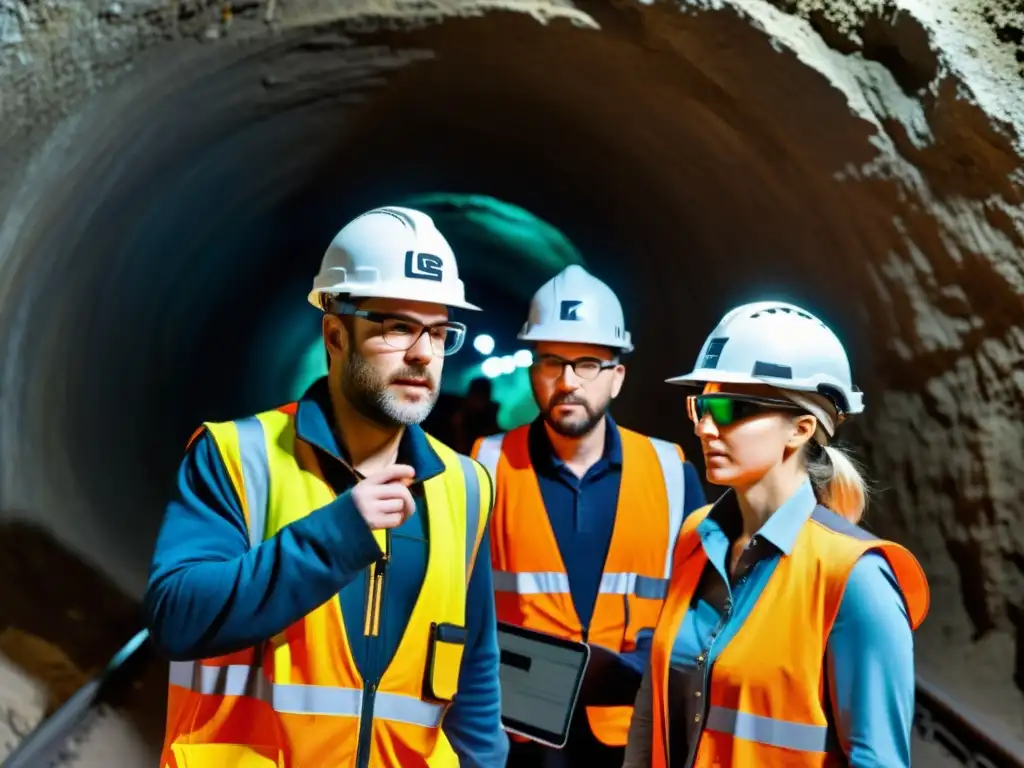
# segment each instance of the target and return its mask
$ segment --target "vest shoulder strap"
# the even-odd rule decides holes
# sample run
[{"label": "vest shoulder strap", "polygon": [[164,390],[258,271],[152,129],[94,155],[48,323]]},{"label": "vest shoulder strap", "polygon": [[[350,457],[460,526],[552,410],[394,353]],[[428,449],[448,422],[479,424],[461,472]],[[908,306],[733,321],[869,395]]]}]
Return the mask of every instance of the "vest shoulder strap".
[{"label": "vest shoulder strap", "polygon": [[280,434],[293,425],[295,409],[293,404],[288,404],[276,409],[242,419],[226,422],[208,422],[203,425],[214,439],[223,462],[235,488],[248,526],[250,547],[255,547],[264,540],[267,522],[270,494],[271,458],[268,454],[268,445],[278,446]]},{"label": "vest shoulder strap", "polygon": [[445,465],[445,472],[441,479],[448,484],[449,493],[463,492],[464,496],[466,527],[465,554],[467,585],[472,574],[493,505],[494,487],[491,477],[480,462],[457,452],[432,436],[427,435],[428,441]]},{"label": "vest shoulder strap", "polygon": [[499,433],[481,438],[477,441],[473,454],[474,459],[486,468],[492,480],[496,483],[498,462],[500,457],[506,433]]},{"label": "vest shoulder strap", "polygon": [[810,522],[816,530],[825,532],[828,540],[827,551],[823,552],[822,561],[827,570],[836,582],[837,602],[841,597],[849,573],[860,558],[869,551],[877,551],[885,557],[895,575],[904,599],[912,628],[916,629],[927,615],[930,601],[930,590],[925,573],[916,558],[903,546],[876,536],[860,526],[854,524],[822,505],[818,505],[811,516]]},{"label": "vest shoulder strap", "polygon": [[657,457],[665,484],[668,503],[670,530],[669,546],[671,550],[680,535],[684,519],[685,477],[683,466],[683,453],[681,448],[676,444],[658,438],[648,437]]}]

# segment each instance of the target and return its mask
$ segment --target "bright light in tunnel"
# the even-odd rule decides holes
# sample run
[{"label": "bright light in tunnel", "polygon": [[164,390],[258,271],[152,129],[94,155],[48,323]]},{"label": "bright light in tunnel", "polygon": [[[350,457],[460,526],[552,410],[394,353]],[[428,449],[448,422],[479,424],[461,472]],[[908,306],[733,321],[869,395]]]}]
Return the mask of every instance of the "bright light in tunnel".
[{"label": "bright light in tunnel", "polygon": [[527,368],[531,366],[533,362],[533,356],[531,350],[518,350],[513,356],[513,360],[515,365],[520,368]]},{"label": "bright light in tunnel", "polygon": [[501,358],[495,357],[488,357],[481,365],[481,371],[487,378],[492,379],[496,378],[504,373],[503,366]]},{"label": "bright light in tunnel", "polygon": [[478,334],[473,341],[473,346],[481,355],[489,355],[494,351],[495,345],[495,341],[493,337],[487,334]]}]

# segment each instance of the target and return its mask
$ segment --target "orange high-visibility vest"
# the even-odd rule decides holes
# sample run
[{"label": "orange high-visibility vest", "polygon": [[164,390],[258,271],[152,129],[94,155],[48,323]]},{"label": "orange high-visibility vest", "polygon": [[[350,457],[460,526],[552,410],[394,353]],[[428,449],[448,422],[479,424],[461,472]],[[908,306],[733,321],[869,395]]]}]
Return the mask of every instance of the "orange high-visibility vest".
[{"label": "orange high-visibility vest", "polygon": [[824,660],[828,638],[840,605],[849,574],[860,557],[869,551],[879,551],[887,558],[900,586],[913,630],[919,626],[928,612],[929,589],[925,574],[913,554],[897,544],[877,538],[819,505],[800,531],[790,554],[782,556],[750,615],[713,664],[707,690],[703,727],[691,761],[677,755],[670,757],[669,676],[672,647],[708,559],[695,528],[711,509],[710,505],[689,515],[677,548],[670,589],[654,637],[650,663],[653,700],[651,768],[685,765],[697,768],[747,768],[751,766],[783,766],[795,768],[823,768],[847,764],[829,741]]},{"label": "orange high-visibility vest", "polygon": [[[482,466],[427,437],[446,468],[443,474],[425,481],[429,551],[424,583],[397,651],[378,684],[365,682],[356,668],[337,596],[259,647],[221,657],[171,664],[166,737],[161,768],[356,768],[357,762],[377,768],[457,768],[459,761],[440,726],[456,690],[463,650],[467,584],[487,520],[491,487]],[[241,501],[253,548],[336,497],[322,476],[312,447],[295,436],[295,403],[236,422],[207,424]],[[382,546],[385,531],[373,531]],[[367,626],[380,618],[370,615]]]},{"label": "orange high-visibility vest", "polygon": [[[489,470],[495,482],[495,500],[490,532],[498,620],[576,641],[586,641],[618,652],[634,650],[637,631],[655,627],[671,571],[673,549],[683,522],[683,451],[677,445],[619,428],[623,455],[619,497],[611,541],[591,621],[588,627],[582,627],[573,603],[565,567],[543,500],[528,448],[529,425],[478,440],[471,454]],[[586,707],[588,722],[595,737],[609,746],[625,746],[633,706],[603,707]]]}]

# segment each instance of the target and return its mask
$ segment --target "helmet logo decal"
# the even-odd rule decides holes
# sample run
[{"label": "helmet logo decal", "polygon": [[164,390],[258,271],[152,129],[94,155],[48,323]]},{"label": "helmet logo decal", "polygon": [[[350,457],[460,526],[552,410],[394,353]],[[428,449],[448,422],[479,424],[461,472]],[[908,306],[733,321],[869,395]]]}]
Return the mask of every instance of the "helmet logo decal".
[{"label": "helmet logo decal", "polygon": [[753,368],[751,375],[756,376],[762,376],[783,379],[792,379],[793,377],[791,366],[772,363],[761,361],[756,361]]},{"label": "helmet logo decal", "polygon": [[579,321],[583,319],[578,314],[583,302],[576,300],[563,300],[560,304],[560,320],[567,321]]},{"label": "helmet logo decal", "polygon": [[707,350],[699,367],[705,369],[713,369],[717,368],[721,354],[725,345],[728,341],[728,337],[721,337],[710,340]]},{"label": "helmet logo decal", "polygon": [[405,276],[409,278],[436,281],[440,282],[443,278],[443,259],[436,255],[425,253],[418,253],[410,250],[405,253]]}]

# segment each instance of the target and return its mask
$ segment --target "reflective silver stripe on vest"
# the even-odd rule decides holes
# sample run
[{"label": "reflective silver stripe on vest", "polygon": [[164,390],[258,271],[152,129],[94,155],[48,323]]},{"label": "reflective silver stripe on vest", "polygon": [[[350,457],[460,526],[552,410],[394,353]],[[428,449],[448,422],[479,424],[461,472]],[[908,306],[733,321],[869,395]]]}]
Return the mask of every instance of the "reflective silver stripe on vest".
[{"label": "reflective silver stripe on vest", "polygon": [[[567,574],[556,572],[515,572],[496,570],[493,573],[494,590],[500,593],[513,593],[521,595],[550,594],[571,594]],[[653,599],[663,599],[667,589],[667,580],[643,576],[633,573],[603,573],[597,593],[609,595],[633,595],[640,598]]]},{"label": "reflective silver stripe on vest", "polygon": [[481,464],[487,469],[495,486],[497,485],[497,468],[505,435],[504,432],[486,437],[482,441],[476,459]]},{"label": "reflective silver stripe on vest", "polygon": [[684,514],[684,478],[683,465],[675,445],[657,438],[649,438],[656,452],[661,468],[667,492],[669,519],[669,536],[664,569],[665,586],[663,590],[667,588],[667,581],[671,575],[674,550],[683,522]]},{"label": "reflective silver stripe on vest", "polygon": [[599,588],[599,594],[630,595],[645,599],[664,599],[667,593],[668,579],[650,577],[632,573],[603,573]]},{"label": "reflective silver stripe on vest", "polygon": [[[290,714],[321,715],[359,718],[362,712],[363,691],[359,689],[309,685],[271,683],[259,669],[243,665],[213,666],[200,665],[193,662],[172,662],[170,666],[170,683],[204,695],[225,696],[245,696],[265,701],[277,712]],[[415,697],[378,691],[375,695],[373,718],[400,722],[428,728],[439,728],[445,709],[443,705],[423,701]]]},{"label": "reflective silver stripe on vest", "polygon": [[238,434],[240,458],[246,499],[249,515],[249,531],[250,545],[253,549],[264,540],[268,512],[270,487],[269,468],[269,459],[267,454],[264,427],[257,417],[248,417],[235,422]]},{"label": "reflective silver stripe on vest", "polygon": [[826,752],[828,731],[826,726],[813,725],[790,722],[719,707],[711,706],[706,721],[706,729],[731,735],[740,739],[781,748],[788,748],[796,751],[820,753]]},{"label": "reflective silver stripe on vest", "polygon": [[520,573],[498,570],[493,570],[493,584],[496,592],[515,593],[522,595],[543,594],[569,594],[568,574],[555,572],[526,572]]},{"label": "reflective silver stripe on vest", "polygon": [[479,480],[474,463],[470,458],[459,454],[458,456],[464,477],[466,513],[466,560],[465,558],[467,581],[472,568],[472,564],[478,526],[480,521],[481,489]]}]

